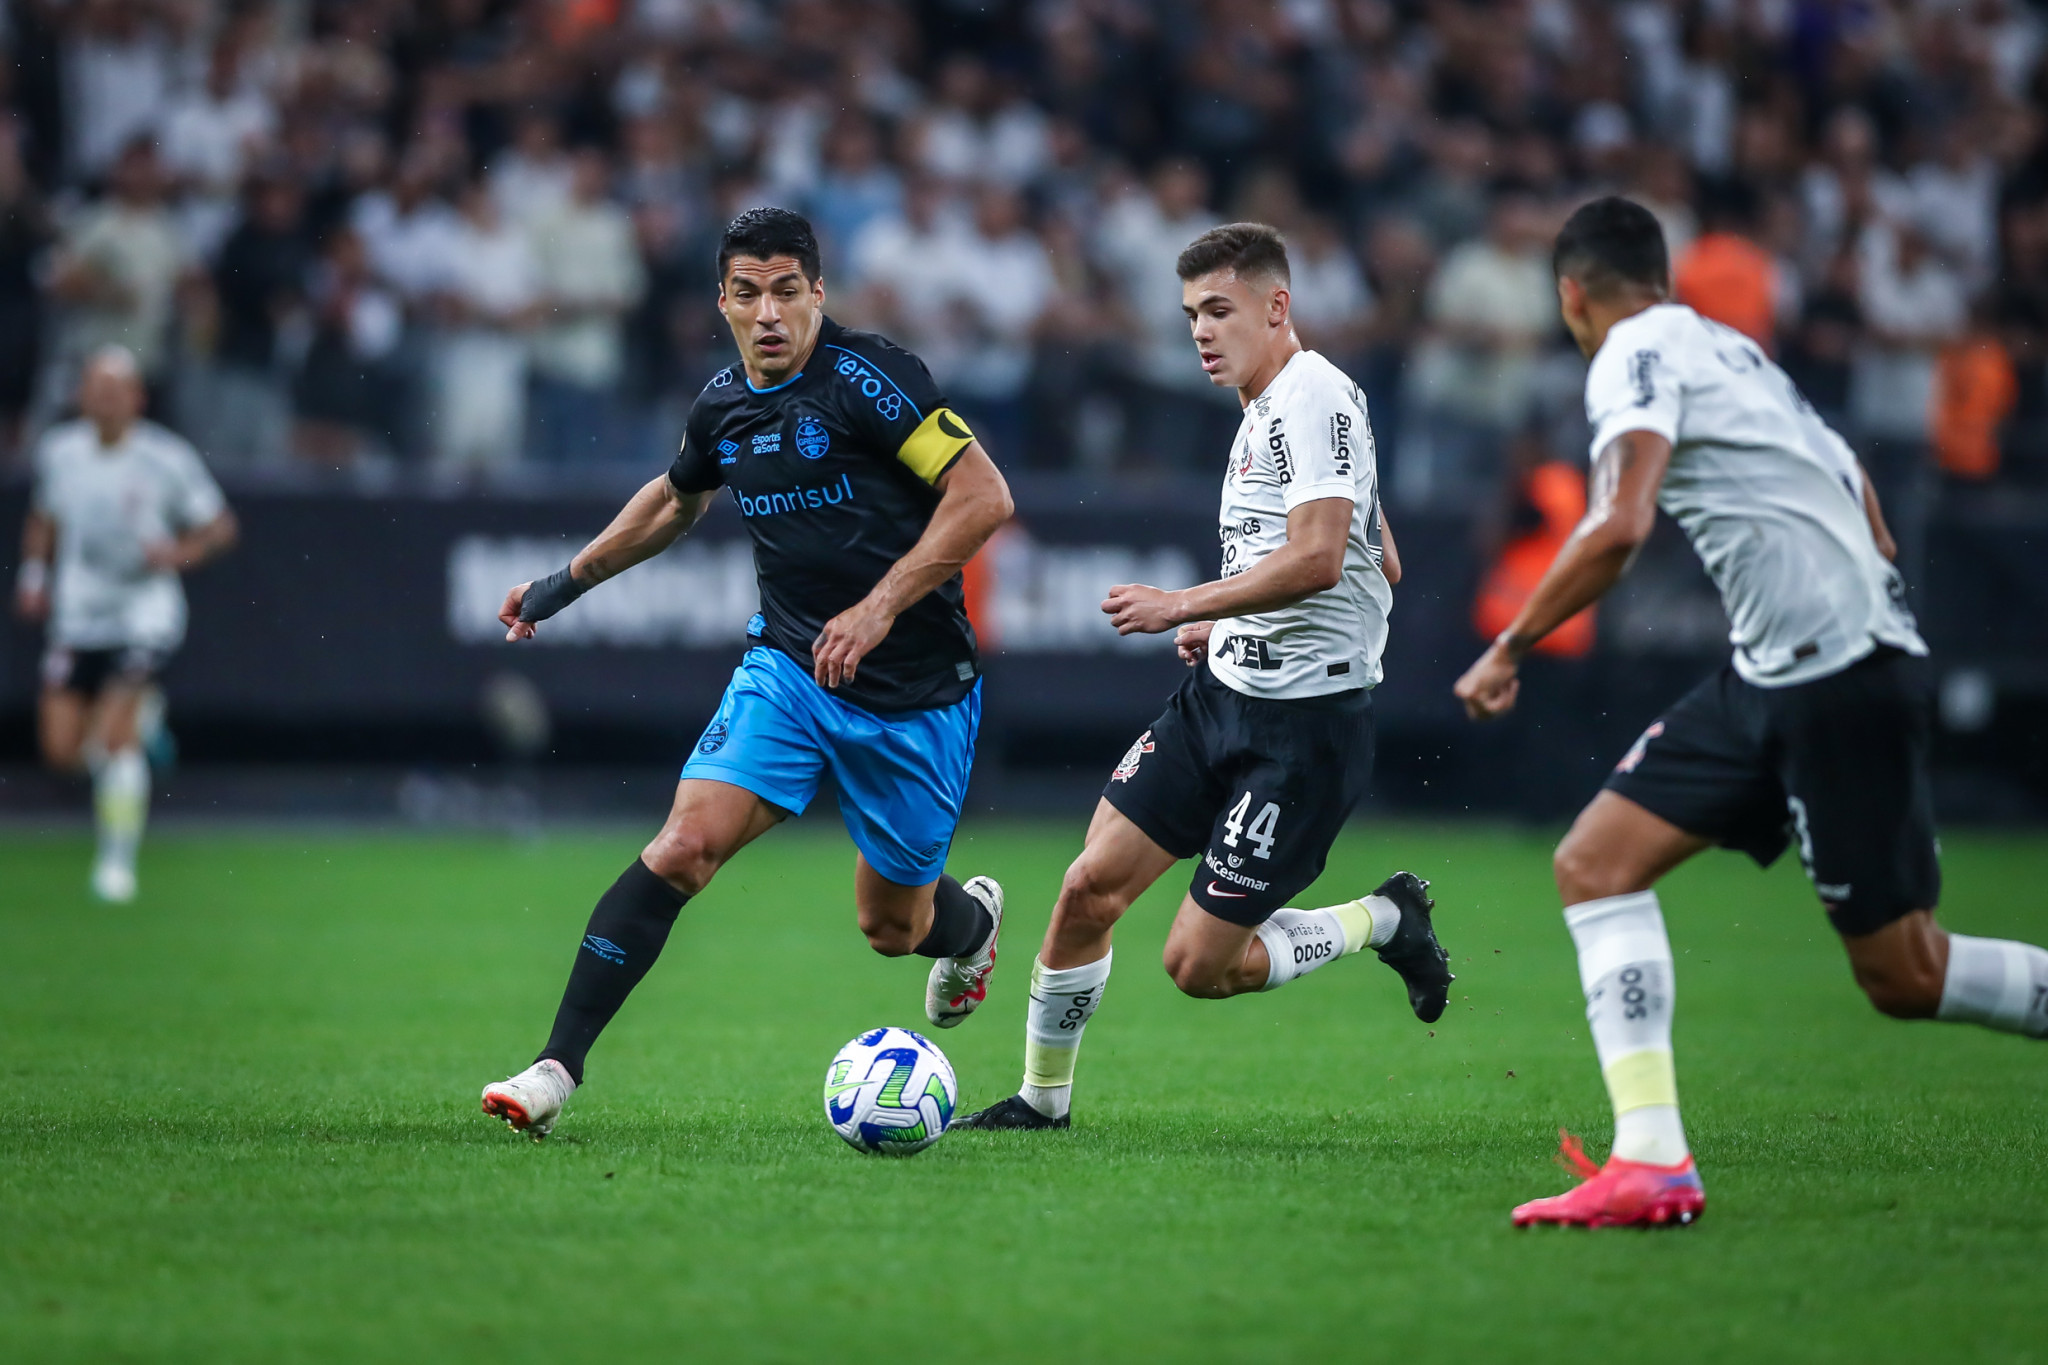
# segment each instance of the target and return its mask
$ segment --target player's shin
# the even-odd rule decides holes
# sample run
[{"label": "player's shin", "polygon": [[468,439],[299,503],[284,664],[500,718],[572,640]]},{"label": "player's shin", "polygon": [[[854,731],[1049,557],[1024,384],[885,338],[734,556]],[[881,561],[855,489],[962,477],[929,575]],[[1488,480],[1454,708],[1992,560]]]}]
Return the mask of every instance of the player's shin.
[{"label": "player's shin", "polygon": [[636,859],[599,900],[591,916],[548,1041],[538,1060],[554,1059],[581,1085],[587,1052],[658,957],[682,906],[690,899]]},{"label": "player's shin", "polygon": [[1994,1030],[2048,1039],[2048,950],[2030,944],[1950,934],[1948,963],[1938,1013],[1940,1020],[1978,1023]]},{"label": "player's shin", "polygon": [[141,748],[132,746],[115,751],[98,760],[92,768],[97,835],[97,860],[100,865],[132,873],[147,814],[150,792],[150,772]]},{"label": "player's shin", "polygon": [[1633,1161],[1674,1166],[1689,1155],[1678,1109],[1671,1038],[1674,1000],[1673,959],[1654,890],[1578,903],[1563,912],[1576,944],[1589,1025],[1615,1114],[1616,1129],[1612,1155]]},{"label": "player's shin", "polygon": [[1112,965],[1113,949],[1097,961],[1059,970],[1047,969],[1040,960],[1034,959],[1028,1008],[1024,1076],[1019,1096],[1043,1115],[1057,1119],[1068,1115],[1078,1050],[1084,1029],[1097,1008]]},{"label": "player's shin", "polygon": [[1385,896],[1374,894],[1336,906],[1309,910],[1288,908],[1277,911],[1255,931],[1268,956],[1269,974],[1261,990],[1272,990],[1337,958],[1389,943],[1400,923],[1400,908]]}]

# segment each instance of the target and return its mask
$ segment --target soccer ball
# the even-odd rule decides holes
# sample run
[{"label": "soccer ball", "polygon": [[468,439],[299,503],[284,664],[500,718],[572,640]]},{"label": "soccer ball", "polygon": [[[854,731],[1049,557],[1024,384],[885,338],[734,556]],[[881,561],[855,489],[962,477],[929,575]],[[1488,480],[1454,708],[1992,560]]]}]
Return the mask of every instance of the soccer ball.
[{"label": "soccer ball", "polygon": [[943,1053],[925,1037],[906,1029],[886,1026],[860,1034],[839,1051],[828,1068],[823,1095],[826,1115],[835,1132],[855,1149],[875,1154],[910,1155],[927,1148],[941,1136],[953,1115],[958,1095],[954,1071]]}]

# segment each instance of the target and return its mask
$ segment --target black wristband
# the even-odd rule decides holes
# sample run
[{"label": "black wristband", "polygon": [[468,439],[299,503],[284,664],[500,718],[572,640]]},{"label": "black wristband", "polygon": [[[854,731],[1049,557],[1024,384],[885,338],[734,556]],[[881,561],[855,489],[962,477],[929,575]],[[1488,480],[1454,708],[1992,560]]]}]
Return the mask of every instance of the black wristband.
[{"label": "black wristband", "polygon": [[533,582],[529,587],[522,600],[519,616],[520,622],[533,623],[550,618],[582,596],[589,589],[574,579],[570,565],[566,566],[554,573]]}]

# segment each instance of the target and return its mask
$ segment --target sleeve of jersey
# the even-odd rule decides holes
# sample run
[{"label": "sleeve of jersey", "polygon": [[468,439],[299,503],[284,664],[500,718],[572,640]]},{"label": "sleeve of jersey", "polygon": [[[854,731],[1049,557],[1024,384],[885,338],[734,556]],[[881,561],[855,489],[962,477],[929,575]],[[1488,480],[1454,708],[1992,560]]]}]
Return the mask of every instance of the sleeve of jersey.
[{"label": "sleeve of jersey", "polygon": [[693,406],[689,416],[682,445],[667,474],[671,486],[679,493],[694,494],[709,492],[723,485],[723,478],[716,454],[711,448],[703,419],[704,406],[701,399]]},{"label": "sleeve of jersey", "polygon": [[1586,386],[1588,422],[1593,431],[1591,454],[1595,460],[1620,435],[1639,430],[1652,432],[1675,444],[1678,435],[1683,385],[1652,337],[1632,344],[1603,346],[1589,369]]},{"label": "sleeve of jersey", "polygon": [[182,528],[193,528],[209,524],[226,510],[226,499],[219,485],[195,449],[185,445],[178,453],[177,463],[179,479],[173,515]]},{"label": "sleeve of jersey", "polygon": [[1369,431],[1362,431],[1348,404],[1335,395],[1318,393],[1310,401],[1294,405],[1281,416],[1283,445],[1273,448],[1269,427],[1268,443],[1279,470],[1284,507],[1290,512],[1306,502],[1335,498],[1358,499],[1358,464],[1363,452],[1361,443],[1371,441]]},{"label": "sleeve of jersey", "polygon": [[967,424],[949,405],[919,358],[895,347],[875,347],[858,359],[874,369],[882,391],[870,398],[867,378],[856,375],[854,403],[869,410],[880,425],[880,445],[926,484],[934,484],[960,457],[975,438]]}]

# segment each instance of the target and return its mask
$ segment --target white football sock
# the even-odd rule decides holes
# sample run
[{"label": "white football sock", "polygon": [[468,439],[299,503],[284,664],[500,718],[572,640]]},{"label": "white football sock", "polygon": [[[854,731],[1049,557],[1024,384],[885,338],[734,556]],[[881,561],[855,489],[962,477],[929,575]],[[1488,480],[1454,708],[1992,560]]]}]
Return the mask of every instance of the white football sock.
[{"label": "white football sock", "polygon": [[1053,971],[1034,958],[1027,1015],[1025,1072],[1019,1095],[1041,1114],[1057,1119],[1069,1114],[1073,1076],[1082,1034],[1097,1008],[1111,968],[1113,950],[1098,961]]},{"label": "white football sock", "polygon": [[148,808],[150,776],[147,762],[139,748],[130,747],[114,752],[93,766],[93,778],[99,861],[133,870]]},{"label": "white football sock", "polygon": [[1978,1023],[1995,1030],[2048,1039],[2048,950],[2024,943],[1949,934],[1949,960],[1937,1017],[1942,1020]]},{"label": "white football sock", "polygon": [[1380,947],[1390,940],[1400,922],[1399,906],[1385,897],[1375,894],[1337,906],[1311,910],[1280,909],[1254,931],[1267,950],[1269,975],[1261,990],[1270,991],[1337,958],[1369,947]]},{"label": "white football sock", "polygon": [[1679,1115],[1671,1037],[1674,1000],[1674,963],[1654,890],[1584,902],[1565,908],[1565,918],[1576,945],[1589,1025],[1615,1114],[1616,1128],[1612,1156],[1669,1166],[1683,1161],[1689,1152]]}]

